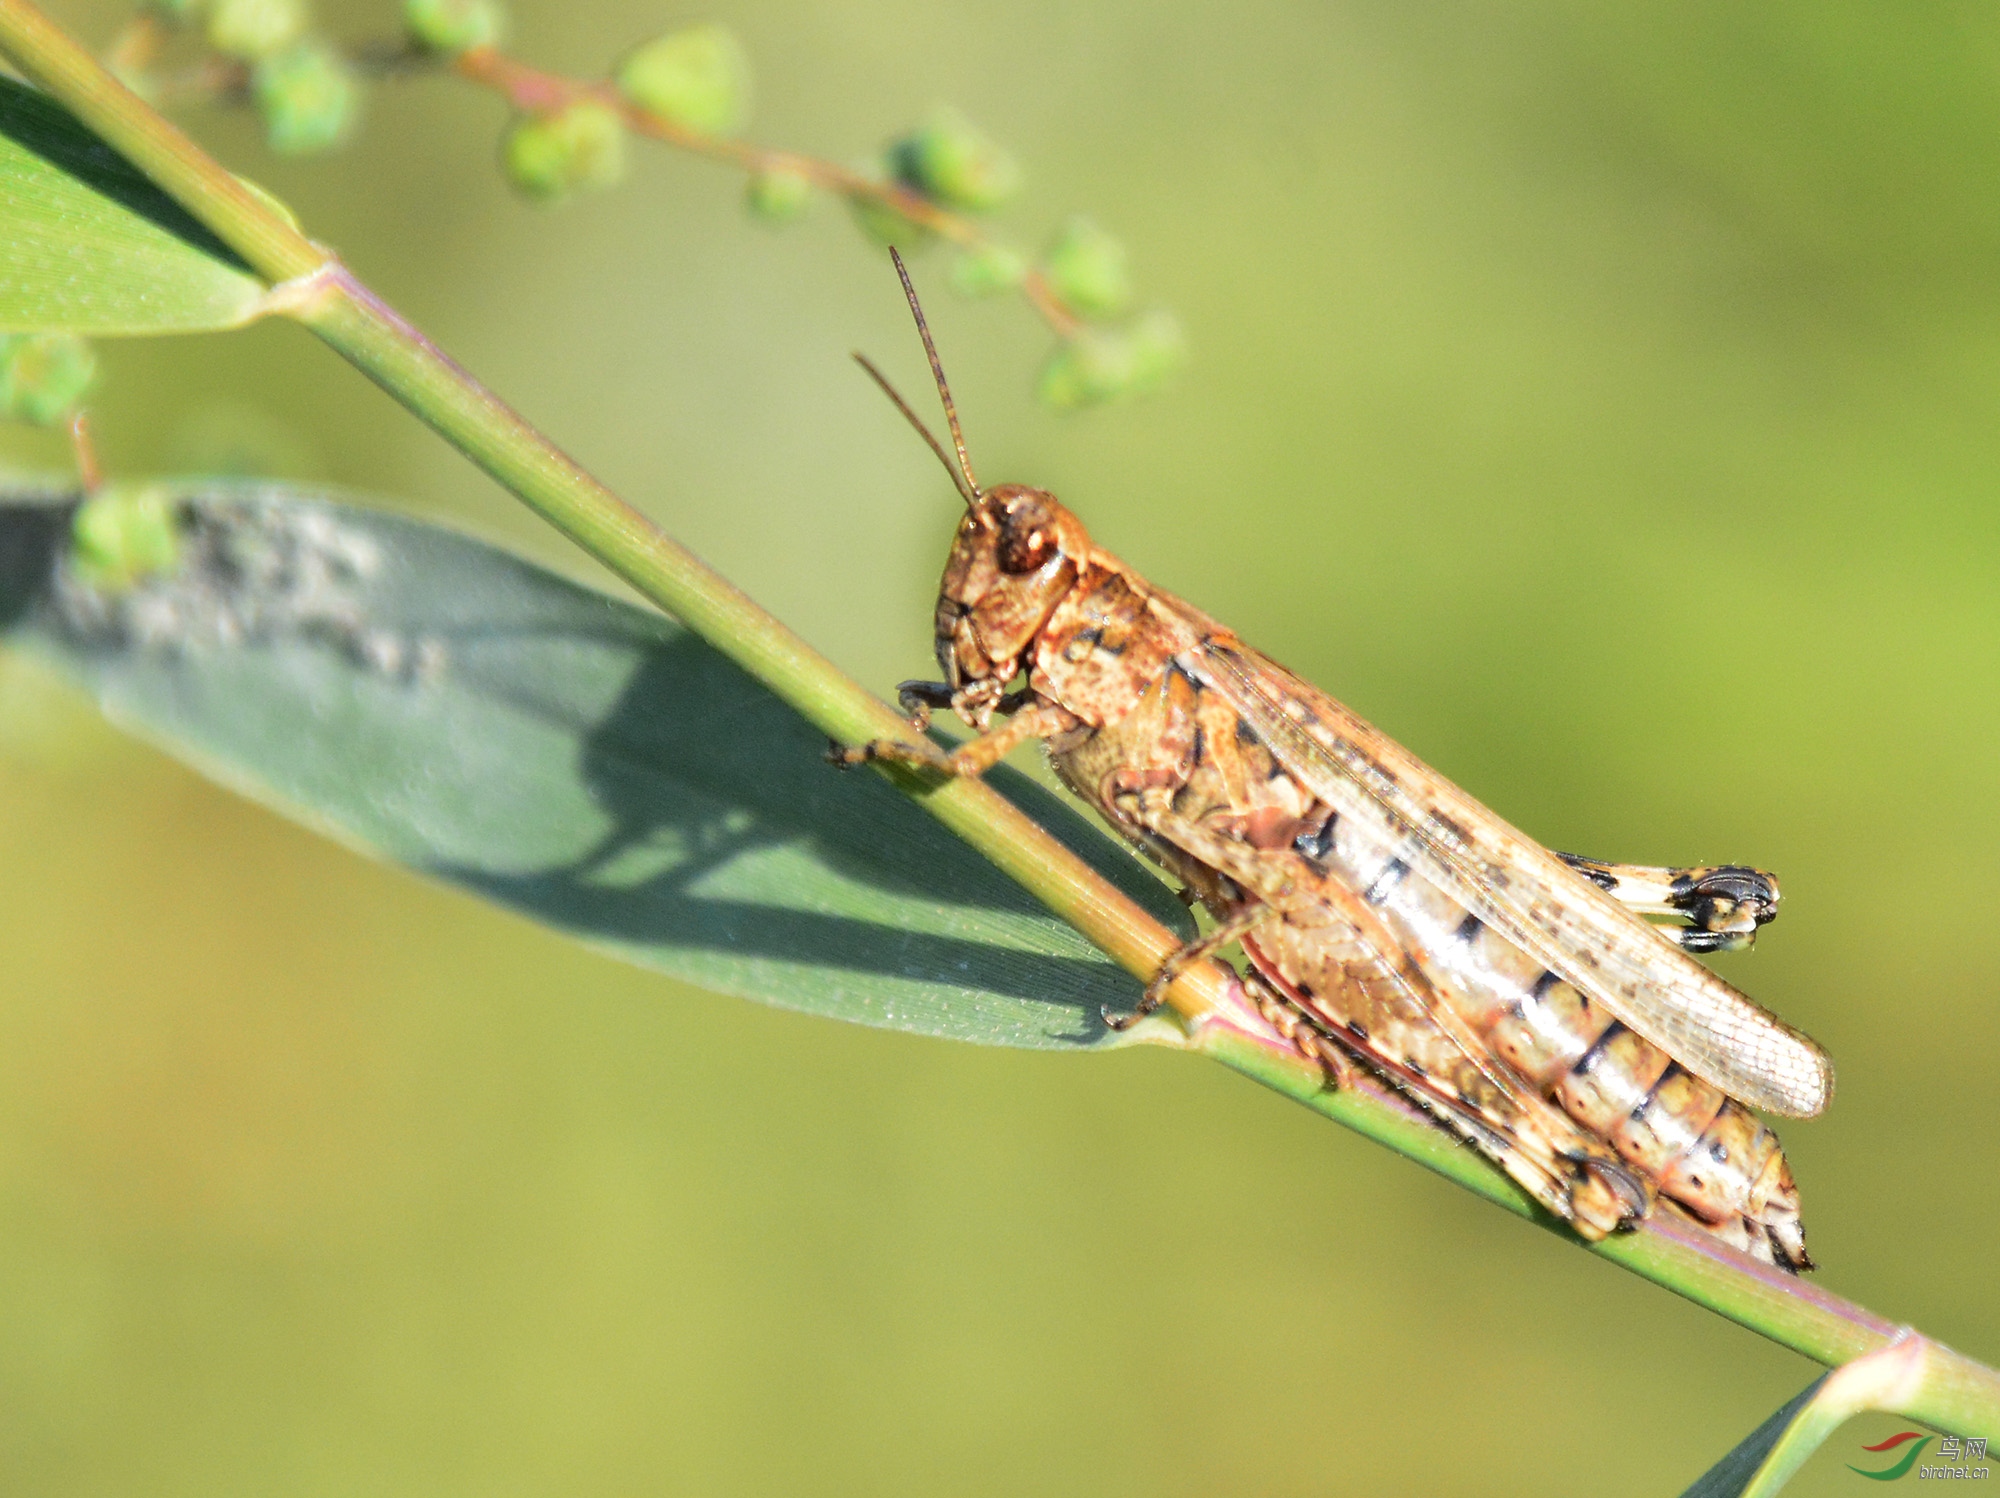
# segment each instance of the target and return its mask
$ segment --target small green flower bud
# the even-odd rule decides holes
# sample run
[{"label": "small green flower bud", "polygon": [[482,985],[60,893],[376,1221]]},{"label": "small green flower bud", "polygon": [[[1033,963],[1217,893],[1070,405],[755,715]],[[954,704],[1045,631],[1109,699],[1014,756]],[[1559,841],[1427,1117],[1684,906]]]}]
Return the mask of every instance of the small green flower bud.
[{"label": "small green flower bud", "polygon": [[520,117],[512,124],[502,142],[504,172],[517,189],[532,199],[554,202],[573,192],[609,188],[621,180],[624,168],[624,125],[616,110],[597,99],[581,98],[551,114]]},{"label": "small green flower bud", "polygon": [[746,188],[746,205],[752,214],[765,222],[776,225],[795,221],[805,213],[810,203],[812,182],[804,173],[789,167],[776,167],[756,171],[750,176]]},{"label": "small green flower bud", "polygon": [[206,35],[210,47],[228,56],[253,63],[282,49],[303,34],[308,18],[305,0],[215,0],[208,18]]},{"label": "small green flower bud", "polygon": [[498,0],[404,0],[404,24],[406,36],[419,49],[451,57],[471,49],[498,45],[506,30],[506,14]]},{"label": "small green flower bud", "polygon": [[181,555],[179,506],[163,489],[149,485],[137,487],[109,486],[86,500],[77,510],[72,521],[71,566],[84,581],[103,591],[120,592],[149,576],[171,572],[178,564]]},{"label": "small green flower bud", "polygon": [[948,207],[974,212],[996,209],[1014,195],[1020,186],[1021,172],[1015,159],[954,111],[940,109],[924,125],[890,144],[887,155],[893,178]]},{"label": "small green flower bud", "polygon": [[317,38],[308,38],[256,64],[252,76],[252,91],[265,126],[266,140],[272,150],[283,155],[310,155],[330,150],[344,141],[358,120],[362,89],[359,77],[343,57]]},{"label": "small green flower bud", "polygon": [[984,297],[1011,290],[1019,285],[1027,273],[1027,260],[1021,253],[1008,246],[997,244],[987,244],[963,252],[954,260],[950,274],[953,288],[967,297]]},{"label": "small green flower bud", "polygon": [[65,420],[96,380],[98,369],[95,352],[85,340],[69,334],[35,334],[27,335],[0,335],[0,416],[46,426]]},{"label": "small green flower bud", "polygon": [[1125,329],[1088,328],[1059,346],[1043,368],[1037,391],[1044,403],[1058,410],[1072,410],[1148,392],[1156,388],[1185,361],[1185,339],[1178,323],[1169,313],[1156,310]]},{"label": "small green flower bud", "polygon": [[615,73],[618,88],[631,103],[683,128],[711,135],[732,135],[748,122],[750,93],[750,65],[746,52],[732,32],[717,23],[685,28],[641,45],[623,59]]},{"label": "small green flower bud", "polygon": [[1087,330],[1060,344],[1043,367],[1036,390],[1043,403],[1057,410],[1074,410],[1114,399],[1128,392],[1134,363],[1129,346],[1123,336],[1103,330]]},{"label": "small green flower bud", "polygon": [[895,247],[905,254],[912,253],[928,244],[934,236],[934,230],[909,218],[895,209],[869,196],[849,195],[846,201],[858,226],[879,244]]},{"label": "small green flower bud", "polygon": [[1161,308],[1142,315],[1128,330],[1134,365],[1130,387],[1133,394],[1149,393],[1163,384],[1187,362],[1187,349],[1185,333],[1178,319],[1171,313]]},{"label": "small green flower bud", "polygon": [[1070,221],[1052,242],[1043,259],[1041,271],[1060,301],[1084,317],[1114,317],[1131,304],[1133,292],[1124,244],[1088,220],[1080,217]]}]

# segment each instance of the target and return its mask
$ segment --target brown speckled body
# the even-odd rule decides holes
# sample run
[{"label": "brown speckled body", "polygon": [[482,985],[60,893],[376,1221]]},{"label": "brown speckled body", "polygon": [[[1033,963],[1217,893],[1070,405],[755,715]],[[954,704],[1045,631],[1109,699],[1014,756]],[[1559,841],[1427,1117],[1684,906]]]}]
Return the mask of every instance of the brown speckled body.
[{"label": "brown speckled body", "polygon": [[1480,919],[1446,889],[1415,871],[1421,862],[1406,841],[1320,803],[1276,758],[1224,695],[1174,664],[1125,714],[1051,742],[1052,760],[1067,784],[1195,891],[1220,921],[1262,908],[1266,917],[1243,936],[1268,1018],[1300,1046],[1338,1065],[1333,1045],[1366,1062],[1503,1167],[1543,1203],[1594,1238],[1648,1212],[1662,1195],[1731,1244],[1792,1269],[1807,1264],[1794,1183],[1776,1139],[1745,1107],[1685,1070]]},{"label": "brown speckled body", "polygon": [[1228,630],[1096,548],[1079,521],[1046,492],[1010,485],[972,493],[942,583],[935,631],[944,683],[906,683],[906,702],[950,706],[982,735],[949,757],[952,770],[975,774],[1023,739],[1041,736],[1063,781],[1190,888],[1251,959],[1250,983],[1268,1021],[1336,1077],[1354,1058],[1395,1083],[1588,1237],[1600,1237],[1668,1201],[1726,1241],[1789,1269],[1809,1268],[1791,1173],[1776,1140],[1739,1098],[1780,1113],[1813,1114],[1831,1094],[1831,1070],[1817,1048],[1696,963],[1638,910],[1703,911],[1705,948],[1733,943],[1776,909],[1776,881],[1744,869],[1624,872],[1710,876],[1698,906],[1683,879],[1649,885],[1658,903],[1619,904],[1618,869],[1548,853],[1336,702],[1245,646]]}]

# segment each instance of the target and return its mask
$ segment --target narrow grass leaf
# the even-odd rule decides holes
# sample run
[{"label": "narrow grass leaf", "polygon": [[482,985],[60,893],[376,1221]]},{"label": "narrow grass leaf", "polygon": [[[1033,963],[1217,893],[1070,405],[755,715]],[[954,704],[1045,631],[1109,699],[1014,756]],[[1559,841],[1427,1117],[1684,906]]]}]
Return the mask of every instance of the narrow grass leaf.
[{"label": "narrow grass leaf", "polygon": [[[1682,1498],[1772,1498],[1839,1426],[1857,1414],[1873,1411],[1901,1414],[1953,1405],[1977,1418],[1982,1404],[1964,1400],[1962,1394],[1979,1390],[1990,1396],[1992,1373],[1907,1328],[1897,1339],[1824,1375],[1771,1417],[1684,1494]],[[1858,1476],[1884,1482],[1902,1480],[1925,1454],[1931,1438],[1921,1431],[1904,1433],[1869,1449],[1868,1466],[1847,1464]],[[1943,1468],[1946,1474],[1972,1470],[1954,1463]],[[1973,1430],[1960,1435],[1990,1434]]]},{"label": "narrow grass leaf", "polygon": [[1771,1453],[1826,1382],[1829,1375],[1823,1375],[1769,1417],[1684,1492],[1681,1498],[1745,1498],[1750,1484],[1764,1466]]}]

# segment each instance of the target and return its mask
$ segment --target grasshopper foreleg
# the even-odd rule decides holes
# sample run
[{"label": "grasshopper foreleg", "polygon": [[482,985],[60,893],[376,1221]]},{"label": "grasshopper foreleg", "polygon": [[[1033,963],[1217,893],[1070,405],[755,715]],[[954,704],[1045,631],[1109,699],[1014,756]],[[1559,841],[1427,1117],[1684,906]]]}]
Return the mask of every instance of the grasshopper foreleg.
[{"label": "grasshopper foreleg", "polygon": [[1685,917],[1688,926],[1660,926],[1660,934],[1685,950],[1698,953],[1746,949],[1754,943],[1758,928],[1775,918],[1782,893],[1774,874],[1744,866],[1656,867],[1611,863],[1569,854],[1557,854],[1563,861],[1638,914]]},{"label": "grasshopper foreleg", "polygon": [[948,683],[919,680],[906,680],[898,686],[898,702],[918,732],[928,731],[933,709],[948,708],[952,705],[953,690]]},{"label": "grasshopper foreleg", "polygon": [[[947,751],[924,737],[910,741],[879,739],[854,747],[833,746],[829,751],[828,760],[843,767],[878,761],[891,761],[934,770],[947,776],[981,776],[1022,743],[1062,731],[1074,720],[1061,709],[1048,704],[1036,703],[1021,708],[1002,724]],[[912,698],[926,710],[931,703],[908,688],[931,684],[907,683],[904,692],[906,706]]]},{"label": "grasshopper foreleg", "polygon": [[[956,692],[948,683],[914,679],[901,682],[898,687],[898,702],[915,727],[922,731],[928,729],[933,709],[955,707]],[[995,702],[994,711],[1003,716],[1012,715],[1028,704],[1034,695],[1031,689],[1025,687],[1015,691],[1002,693]]]},{"label": "grasshopper foreleg", "polygon": [[1238,841],[1177,814],[1171,808],[1171,792],[1158,786],[1144,791],[1128,791],[1114,795],[1113,803],[1120,814],[1190,855],[1209,870],[1223,874],[1249,896],[1236,909],[1219,911],[1219,925],[1169,956],[1150,980],[1135,1011],[1126,1017],[1103,1016],[1112,1028],[1122,1030],[1160,1007],[1166,990],[1186,968],[1219,952],[1280,913],[1264,896],[1282,900],[1290,893],[1289,886]]}]

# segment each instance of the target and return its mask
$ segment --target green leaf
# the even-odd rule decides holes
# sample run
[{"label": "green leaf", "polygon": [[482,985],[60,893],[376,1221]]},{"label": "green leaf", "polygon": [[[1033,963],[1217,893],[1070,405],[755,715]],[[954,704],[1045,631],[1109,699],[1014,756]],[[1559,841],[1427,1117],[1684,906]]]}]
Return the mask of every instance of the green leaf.
[{"label": "green leaf", "polygon": [[64,332],[91,335],[145,334],[210,330],[242,325],[258,312],[265,287],[247,266],[202,225],[47,96],[13,80],[0,78],[0,309],[0,333]]},{"label": "green leaf", "polygon": [[1784,1406],[1775,1412],[1685,1491],[1681,1498],[1744,1498],[1751,1490],[1749,1486],[1800,1415],[1812,1402],[1830,1375],[1822,1375]]},{"label": "green leaf", "polygon": [[[71,561],[74,506],[43,496],[0,496],[0,630],[84,684],[110,716],[241,792],[382,857],[447,881],[644,965],[712,989],[862,1023],[991,1044],[1051,1048],[1107,1044],[1100,1006],[1130,1007],[1140,986],[872,772],[839,772],[824,762],[825,738],[722,656],[665,618],[584,589],[495,548],[447,530],[262,485],[207,485],[172,491],[180,529],[175,570],[106,589]],[[1170,924],[1187,931],[1187,917],[1161,884],[1051,791],[1004,769],[992,782]]]},{"label": "green leaf", "polygon": [[[1819,1378],[1767,1420],[1684,1493],[1683,1498],[1772,1498],[1834,1431],[1856,1414],[1871,1411],[1907,1414],[1911,1409],[1954,1405],[1968,1413],[1979,1409],[1958,1396],[1983,1383],[1990,1399],[1990,1373],[1983,1369],[1966,1379],[1967,1360],[1907,1328],[1893,1340]],[[1850,1470],[1865,1478],[1891,1482],[1906,1476],[1930,1439],[1913,1432],[1920,1445],[1860,1466],[1848,1463]]]}]

